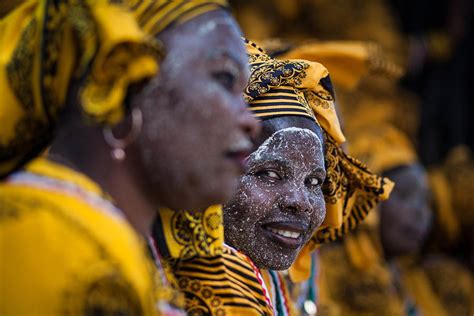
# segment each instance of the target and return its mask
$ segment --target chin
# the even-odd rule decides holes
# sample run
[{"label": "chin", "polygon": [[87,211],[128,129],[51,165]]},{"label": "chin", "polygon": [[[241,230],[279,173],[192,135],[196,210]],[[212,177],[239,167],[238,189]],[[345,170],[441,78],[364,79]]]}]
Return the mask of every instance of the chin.
[{"label": "chin", "polygon": [[[250,257],[257,267],[261,269],[270,270],[280,271],[289,269],[294,262],[296,258],[296,254],[282,254],[275,252],[273,253],[277,255],[270,257],[262,260],[258,258],[254,258]],[[287,257],[283,259],[282,257]]]},{"label": "chin", "polygon": [[207,207],[212,205],[221,204],[225,204],[230,201],[234,197],[237,192],[239,182],[237,177],[227,177],[219,179],[220,181],[207,182],[206,191],[201,192],[202,202],[202,207]]},{"label": "chin", "polygon": [[290,268],[294,261],[293,259],[290,263],[285,263],[281,262],[277,263],[273,262],[254,262],[258,268],[268,270],[272,270],[279,271],[286,270]]}]

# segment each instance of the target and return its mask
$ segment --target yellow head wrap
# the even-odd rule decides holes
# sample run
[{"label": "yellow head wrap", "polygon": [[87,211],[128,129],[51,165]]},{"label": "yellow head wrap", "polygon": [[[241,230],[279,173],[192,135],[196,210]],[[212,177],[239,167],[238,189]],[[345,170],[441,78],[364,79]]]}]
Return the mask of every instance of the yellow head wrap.
[{"label": "yellow head wrap", "polygon": [[79,96],[84,113],[99,124],[114,124],[121,120],[124,110],[124,100],[130,86],[155,75],[158,70],[158,63],[162,53],[155,36],[170,26],[187,21],[200,14],[226,6],[226,2],[222,0],[178,0],[174,1],[156,0],[115,1],[99,0],[78,1],[28,0],[11,10],[12,6],[4,5],[4,15],[0,22],[0,93],[2,100],[0,107],[0,179],[39,153],[51,139],[57,118],[66,101],[72,82],[80,79],[83,84]]},{"label": "yellow head wrap", "polygon": [[275,117],[293,115],[306,117],[312,119],[321,126],[325,133],[325,139],[327,179],[323,187],[325,197],[327,213],[323,225],[314,235],[306,248],[302,250],[296,264],[301,266],[293,270],[302,271],[300,276],[295,278],[300,279],[308,276],[309,270],[309,253],[316,245],[338,239],[348,231],[356,227],[358,223],[364,219],[372,207],[381,200],[387,199],[394,184],[388,180],[372,174],[365,166],[344,153],[340,146],[345,141],[334,106],[334,98],[328,72],[325,67],[320,64],[303,60],[277,60],[270,57],[260,48],[253,43],[246,41],[247,46],[250,57],[251,73],[250,81],[245,91],[244,95],[254,115],[262,120]]},{"label": "yellow head wrap", "polygon": [[407,165],[417,162],[418,160],[414,147],[406,136],[400,131],[394,127],[388,124],[380,124],[378,125],[367,126],[355,133],[351,134],[351,138],[349,142],[349,150],[350,154],[356,156],[368,166],[377,173],[381,173],[400,166]]}]

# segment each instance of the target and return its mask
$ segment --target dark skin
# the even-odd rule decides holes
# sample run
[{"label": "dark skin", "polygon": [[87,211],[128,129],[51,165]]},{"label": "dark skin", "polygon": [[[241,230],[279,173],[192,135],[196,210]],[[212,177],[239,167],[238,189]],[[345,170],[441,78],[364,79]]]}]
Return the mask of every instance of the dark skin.
[{"label": "dark skin", "polygon": [[249,154],[252,145],[251,138],[257,134],[258,124],[248,111],[242,95],[249,75],[246,51],[242,45],[238,27],[231,16],[223,12],[214,12],[199,17],[160,36],[167,50],[167,57],[163,60],[158,76],[133,103],[142,109],[146,125],[137,141],[131,149],[138,153],[143,179],[147,180],[147,187],[153,187],[155,202],[173,209],[203,209],[213,204],[226,202],[234,195],[237,188],[238,178],[245,170],[244,158]]},{"label": "dark skin", "polygon": [[[217,10],[204,14],[164,32],[159,37],[166,49],[166,56],[160,66],[160,73],[142,88],[130,94],[130,107],[140,109],[143,115],[143,126],[135,141],[125,149],[127,158],[123,161],[112,160],[110,147],[104,140],[101,127],[89,124],[84,120],[76,101],[67,105],[51,150],[53,156],[66,161],[98,183],[110,195],[139,233],[147,234],[159,207],[200,209],[213,204],[226,202],[236,191],[239,176],[244,172],[243,156],[247,155],[251,149],[251,139],[258,131],[258,124],[247,110],[242,93],[249,76],[246,52],[241,39],[241,33],[234,19],[225,11]],[[113,130],[115,136],[120,139],[130,131],[131,119],[129,113]],[[70,92],[68,100],[77,100],[77,83]]]},{"label": "dark skin", "polygon": [[295,117],[282,117],[264,121],[262,129],[263,136],[259,137],[260,145],[247,160],[249,170],[241,179],[238,194],[224,208],[225,239],[228,244],[249,256],[258,267],[263,269],[282,270],[289,268],[299,252],[323,221],[325,216],[325,204],[321,186],[326,177],[321,132],[319,127],[308,119]]},{"label": "dark skin", "polygon": [[384,175],[396,183],[389,200],[380,203],[380,233],[382,245],[385,256],[389,259],[404,255],[414,254],[419,251],[429,232],[432,220],[432,213],[429,203],[429,189],[425,170],[420,164],[415,163],[410,165],[404,166],[388,171]]}]

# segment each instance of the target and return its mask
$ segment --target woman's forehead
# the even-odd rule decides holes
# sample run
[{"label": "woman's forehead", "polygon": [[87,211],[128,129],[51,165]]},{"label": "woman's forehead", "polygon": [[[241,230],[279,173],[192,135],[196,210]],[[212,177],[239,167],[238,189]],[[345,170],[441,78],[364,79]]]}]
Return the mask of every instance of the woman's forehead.
[{"label": "woman's forehead", "polygon": [[311,131],[315,133],[318,137],[321,142],[323,139],[323,134],[321,128],[313,121],[309,119],[304,117],[290,116],[284,116],[265,120],[261,122],[262,130],[260,136],[257,141],[257,145],[261,144],[278,131],[290,128],[295,128],[306,129]]},{"label": "woman's forehead", "polygon": [[251,162],[259,162],[263,160],[267,160],[271,157],[285,156],[287,158],[294,156],[302,157],[309,156],[304,159],[308,160],[312,157],[316,160],[322,157],[322,143],[318,136],[312,131],[305,128],[289,127],[277,131],[265,140],[250,157]]}]

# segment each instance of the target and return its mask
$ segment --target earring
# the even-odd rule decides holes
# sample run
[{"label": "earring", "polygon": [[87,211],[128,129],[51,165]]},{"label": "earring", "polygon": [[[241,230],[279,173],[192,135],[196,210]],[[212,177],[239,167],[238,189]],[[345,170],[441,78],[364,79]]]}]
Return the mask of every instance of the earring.
[{"label": "earring", "polygon": [[129,133],[125,137],[121,139],[117,139],[114,135],[110,127],[104,127],[103,132],[104,139],[107,144],[112,148],[111,153],[112,158],[117,161],[123,161],[126,157],[125,148],[129,145],[134,141],[141,131],[143,123],[143,119],[141,109],[135,108],[131,111],[132,121],[132,125]]}]

